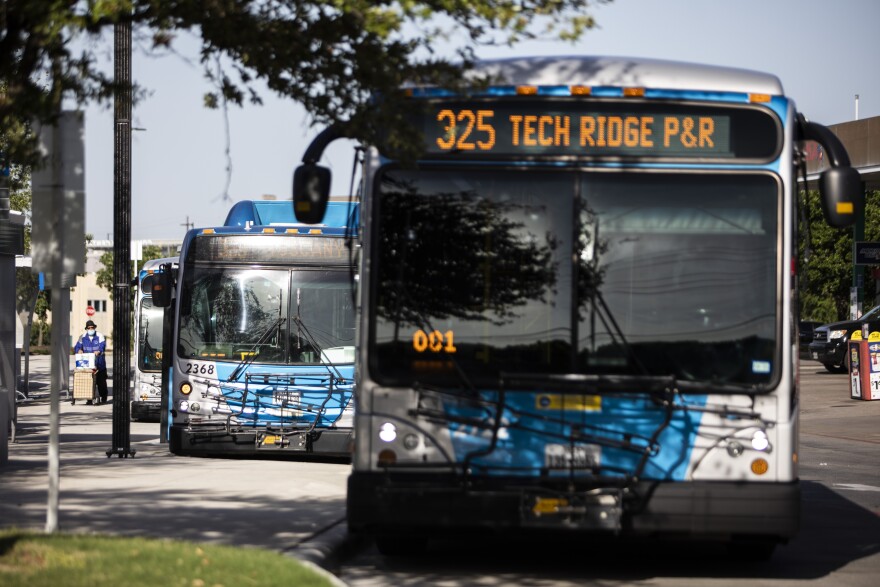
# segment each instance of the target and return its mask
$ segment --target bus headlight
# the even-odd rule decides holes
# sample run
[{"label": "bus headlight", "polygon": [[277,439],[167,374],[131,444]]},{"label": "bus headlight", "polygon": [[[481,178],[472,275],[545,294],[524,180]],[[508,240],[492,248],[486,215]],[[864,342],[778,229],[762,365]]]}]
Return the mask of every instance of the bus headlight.
[{"label": "bus headlight", "polygon": [[727,451],[730,457],[738,457],[743,454],[744,448],[742,444],[734,440],[734,441],[727,443]]},{"label": "bus headlight", "polygon": [[413,450],[419,446],[419,437],[416,435],[411,433],[404,436],[403,443],[404,447],[408,450]]},{"label": "bus headlight", "polygon": [[189,401],[185,400],[181,400],[179,403],[179,410],[182,412],[188,412],[189,408]]},{"label": "bus headlight", "polygon": [[389,422],[385,422],[380,426],[379,437],[382,441],[387,442],[391,442],[395,440],[397,436],[396,427],[393,423]]},{"label": "bus headlight", "polygon": [[770,452],[771,448],[769,440],[765,431],[761,430],[757,430],[753,435],[751,442],[753,449],[757,451]]}]

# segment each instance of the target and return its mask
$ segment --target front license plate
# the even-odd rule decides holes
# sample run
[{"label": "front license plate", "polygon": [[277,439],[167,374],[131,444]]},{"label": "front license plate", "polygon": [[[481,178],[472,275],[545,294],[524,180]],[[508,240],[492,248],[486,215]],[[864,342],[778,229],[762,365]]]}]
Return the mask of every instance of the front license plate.
[{"label": "front license plate", "polygon": [[287,390],[279,391],[277,390],[273,392],[273,404],[284,407],[289,406],[298,406],[301,401],[301,394],[297,391],[285,391]]},{"label": "front license plate", "polygon": [[619,490],[605,489],[584,493],[575,493],[548,495],[524,494],[521,506],[521,520],[524,526],[549,528],[566,527],[617,531],[621,530],[622,500]]},{"label": "front license plate", "polygon": [[812,355],[812,357],[814,360],[818,360],[818,354],[817,352],[813,352]]},{"label": "front license plate", "polygon": [[547,444],[545,447],[545,468],[550,469],[590,469],[599,466],[601,451],[601,447],[594,445],[577,445]]}]

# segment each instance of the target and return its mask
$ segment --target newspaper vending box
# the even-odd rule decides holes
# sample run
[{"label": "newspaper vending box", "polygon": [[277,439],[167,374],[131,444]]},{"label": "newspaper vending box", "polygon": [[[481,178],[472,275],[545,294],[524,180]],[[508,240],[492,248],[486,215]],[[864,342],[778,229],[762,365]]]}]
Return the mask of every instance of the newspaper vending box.
[{"label": "newspaper vending box", "polygon": [[870,333],[866,341],[860,332],[856,332],[848,343],[848,352],[850,379],[850,390],[852,399],[867,400],[880,400],[880,333],[876,332]]}]

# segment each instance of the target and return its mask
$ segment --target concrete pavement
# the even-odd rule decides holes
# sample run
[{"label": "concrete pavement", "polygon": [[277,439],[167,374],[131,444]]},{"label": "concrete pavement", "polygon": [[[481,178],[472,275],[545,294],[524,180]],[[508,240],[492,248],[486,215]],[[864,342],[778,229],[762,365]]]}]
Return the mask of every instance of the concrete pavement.
[{"label": "concrete pavement", "polygon": [[[159,440],[159,424],[131,422],[131,448],[137,451],[135,458],[107,458],[106,451],[112,447],[112,403],[96,406],[61,401],[60,436],[61,471],[59,525],[63,532],[143,536],[267,548],[327,567],[334,566],[338,554],[351,544],[345,526],[345,489],[350,466],[336,462],[315,462],[174,457]],[[16,442],[10,445],[10,463],[0,470],[0,526],[43,530],[46,520],[48,481],[47,455],[49,410],[48,387],[49,357],[31,357],[31,401],[19,403]]]}]

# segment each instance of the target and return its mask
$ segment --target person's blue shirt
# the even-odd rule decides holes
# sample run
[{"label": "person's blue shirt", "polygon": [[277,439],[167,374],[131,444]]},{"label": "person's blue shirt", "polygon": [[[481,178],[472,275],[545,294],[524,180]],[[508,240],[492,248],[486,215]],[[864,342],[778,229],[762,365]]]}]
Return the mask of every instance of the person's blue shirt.
[{"label": "person's blue shirt", "polygon": [[95,365],[98,370],[106,370],[105,350],[106,346],[106,342],[105,337],[100,333],[96,331],[92,334],[88,333],[81,335],[74,348],[74,353],[91,353],[100,352],[96,356]]}]

